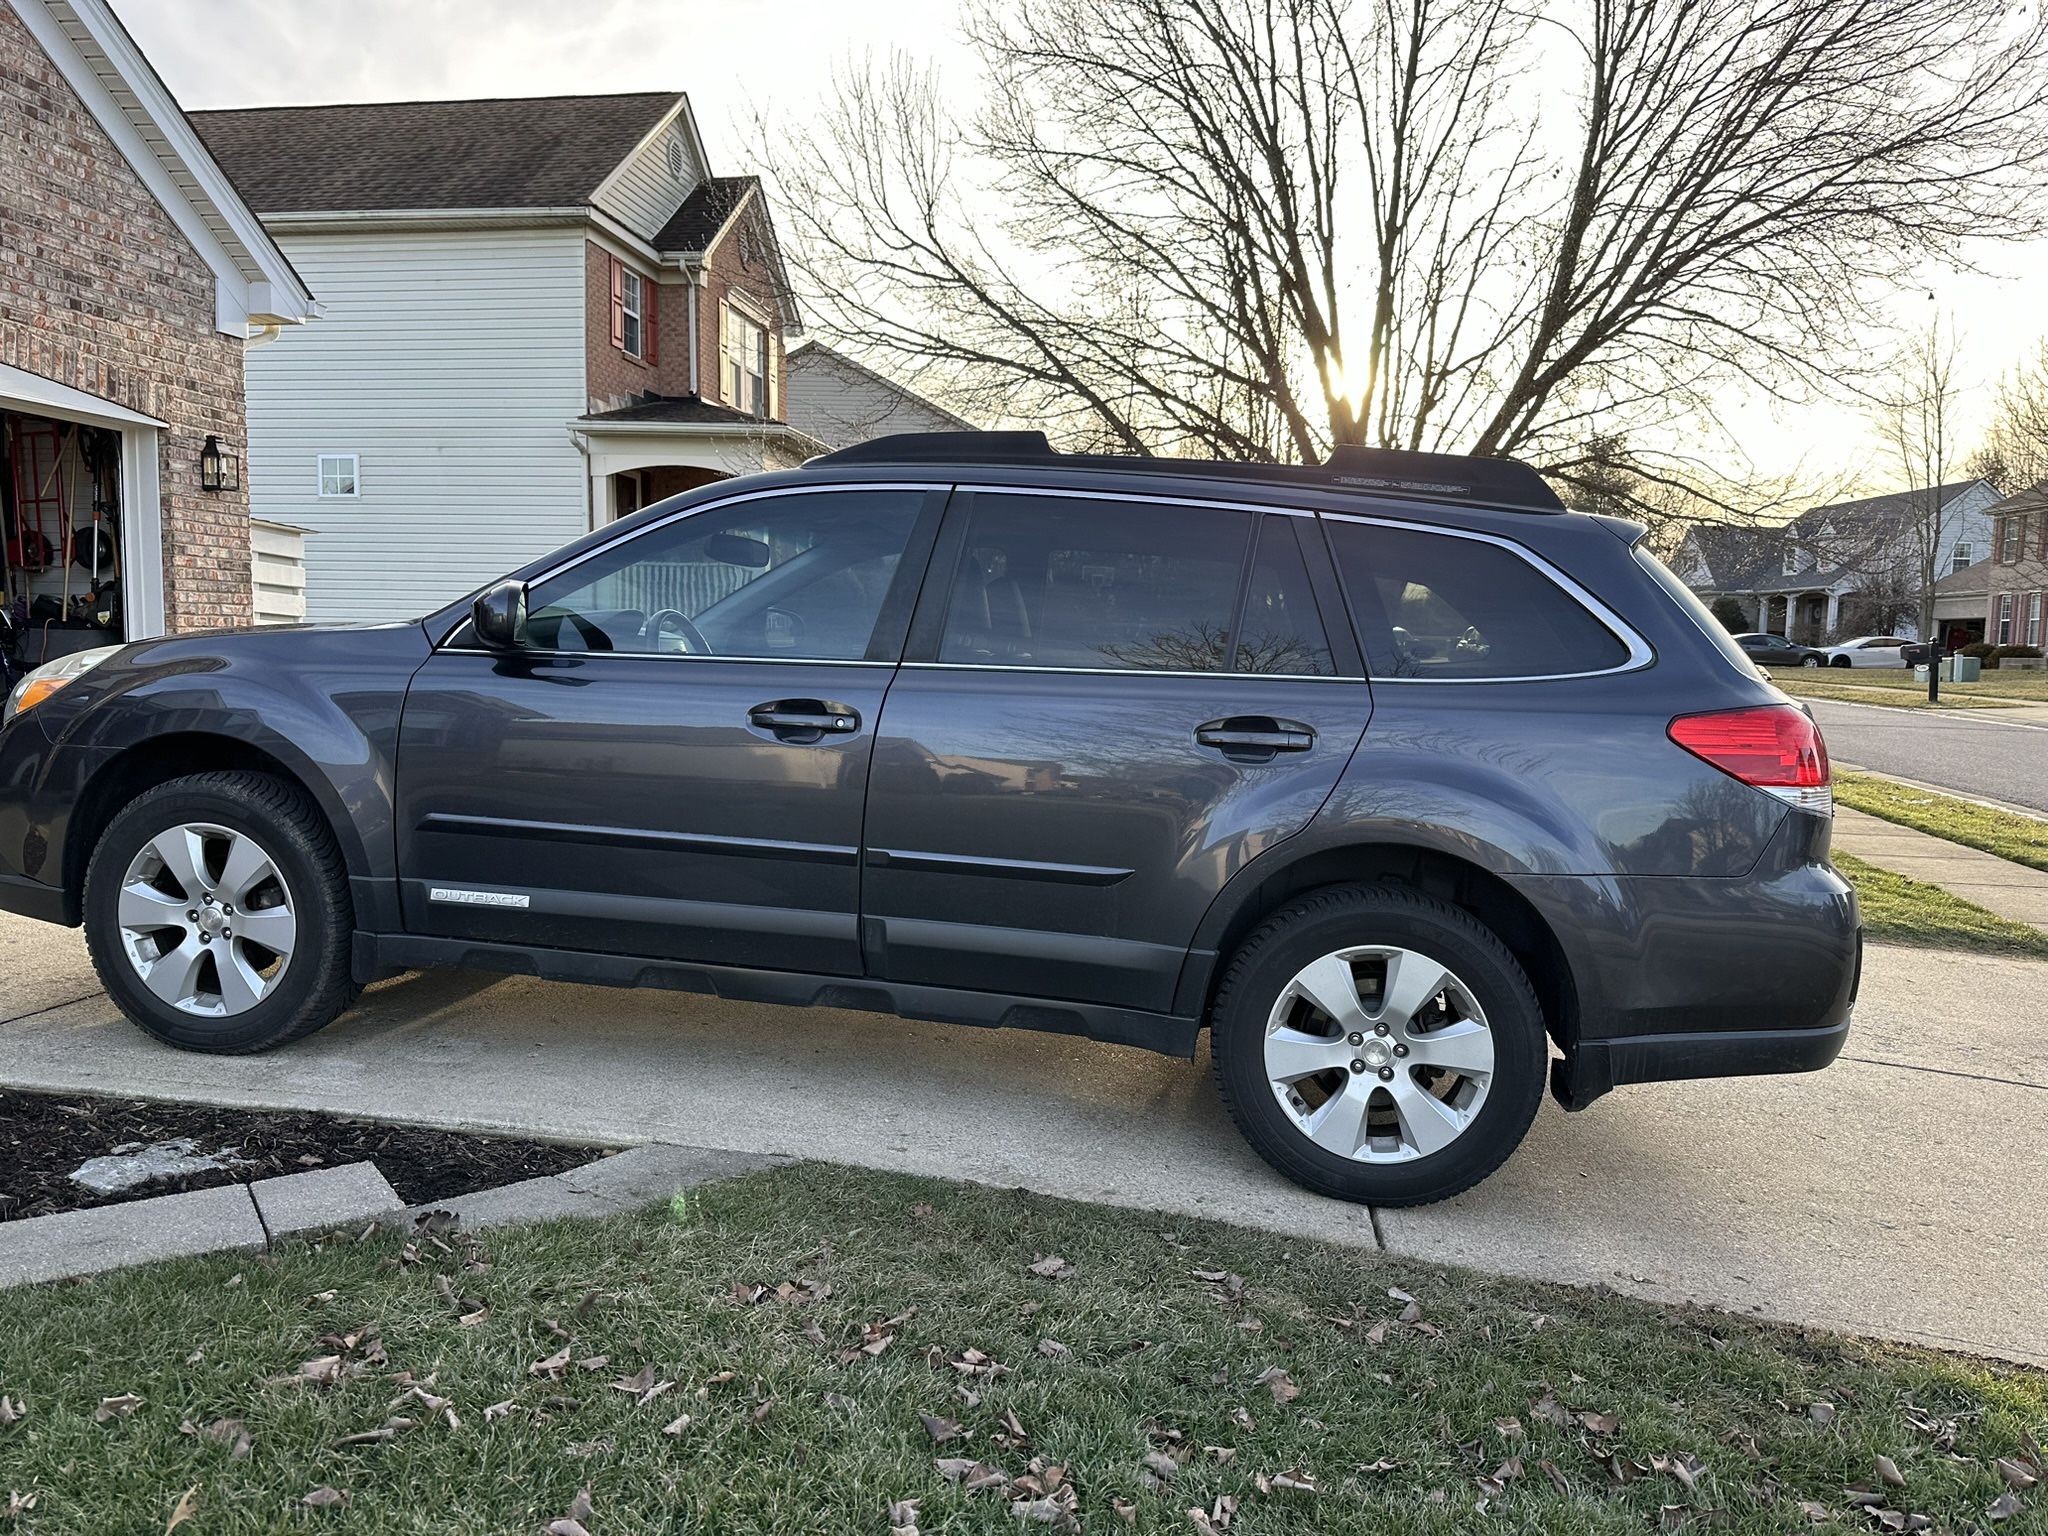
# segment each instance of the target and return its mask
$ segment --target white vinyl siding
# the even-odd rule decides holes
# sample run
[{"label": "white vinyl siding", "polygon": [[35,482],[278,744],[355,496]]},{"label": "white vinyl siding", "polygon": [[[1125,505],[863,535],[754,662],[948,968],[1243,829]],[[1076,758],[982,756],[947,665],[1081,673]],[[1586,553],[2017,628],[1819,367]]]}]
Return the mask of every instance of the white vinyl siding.
[{"label": "white vinyl siding", "polygon": [[645,239],[653,239],[707,172],[695,162],[686,137],[683,141],[684,176],[680,182],[670,173],[667,140],[681,133],[678,124],[671,124],[625,161],[595,199],[596,204]]},{"label": "white vinyl siding", "polygon": [[[585,410],[585,234],[566,230],[286,235],[279,242],[326,307],[319,324],[287,328],[274,342],[251,349],[246,358],[251,506],[255,515],[306,527],[307,618],[317,621],[418,617],[586,530],[587,475],[565,424]],[[343,443],[368,472],[355,499],[321,498],[314,466]]]},{"label": "white vinyl siding", "polygon": [[258,626],[299,623],[305,621],[305,532],[298,528],[252,517],[251,530],[253,621]]},{"label": "white vinyl siding", "polygon": [[835,449],[892,433],[971,430],[971,425],[909,392],[883,382],[812,344],[789,352],[783,420]]}]

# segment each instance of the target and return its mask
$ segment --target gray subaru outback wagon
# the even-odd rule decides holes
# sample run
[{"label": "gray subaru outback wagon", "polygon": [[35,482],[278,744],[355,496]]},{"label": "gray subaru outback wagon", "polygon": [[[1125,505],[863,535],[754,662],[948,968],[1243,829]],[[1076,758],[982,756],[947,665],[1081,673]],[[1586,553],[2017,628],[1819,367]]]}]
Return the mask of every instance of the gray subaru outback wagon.
[{"label": "gray subaru outback wagon", "polygon": [[23,681],[0,729],[0,907],[84,929],[107,992],[140,1028],[184,1049],[244,1053],[288,1043],[336,1019],[369,981],[402,967],[459,965],[986,1025],[1051,1029],[1191,1057],[1205,1028],[1223,1104],[1272,1166],[1315,1191],[1389,1205],[1441,1200],[1484,1178],[1515,1150],[1548,1085],[1568,1110],[1631,1082],[1823,1068],[1843,1047],[1861,962],[1856,899],[1829,864],[1830,774],[1821,735],[1645,548],[1639,525],[1567,512],[1537,474],[1513,461],[1341,449],[1320,469],[1058,455],[1033,433],[887,437],[786,472],[715,483],[611,524],[420,622],[164,638],[70,658]]}]

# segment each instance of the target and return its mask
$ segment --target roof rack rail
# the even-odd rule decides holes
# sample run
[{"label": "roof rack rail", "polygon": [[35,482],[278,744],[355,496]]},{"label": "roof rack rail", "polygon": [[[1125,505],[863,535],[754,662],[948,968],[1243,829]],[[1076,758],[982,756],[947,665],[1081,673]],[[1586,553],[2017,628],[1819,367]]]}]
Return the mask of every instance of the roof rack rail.
[{"label": "roof rack rail", "polygon": [[807,460],[809,466],[912,465],[1062,465],[1080,469],[1202,476],[1341,488],[1421,498],[1474,502],[1520,510],[1553,513],[1566,510],[1555,492],[1534,469],[1518,460],[1341,445],[1322,466],[1278,465],[1232,461],[1117,455],[1063,454],[1054,449],[1042,430],[921,432],[886,435]]}]

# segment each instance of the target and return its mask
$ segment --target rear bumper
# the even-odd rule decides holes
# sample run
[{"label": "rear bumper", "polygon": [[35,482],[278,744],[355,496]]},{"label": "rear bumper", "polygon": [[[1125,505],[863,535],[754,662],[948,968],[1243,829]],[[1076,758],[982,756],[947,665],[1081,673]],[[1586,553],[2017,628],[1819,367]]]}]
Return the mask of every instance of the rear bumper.
[{"label": "rear bumper", "polygon": [[1616,1086],[1646,1082],[1814,1071],[1830,1065],[1842,1051],[1851,1028],[1847,1016],[1831,1028],[1670,1034],[1581,1041],[1572,1056],[1552,1062],[1552,1093],[1566,1110],[1581,1110]]}]

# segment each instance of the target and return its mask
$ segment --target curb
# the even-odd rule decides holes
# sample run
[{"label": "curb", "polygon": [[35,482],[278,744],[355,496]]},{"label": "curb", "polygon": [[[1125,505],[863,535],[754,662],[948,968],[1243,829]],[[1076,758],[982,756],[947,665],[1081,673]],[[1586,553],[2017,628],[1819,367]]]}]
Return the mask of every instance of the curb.
[{"label": "curb", "polygon": [[0,1289],[95,1275],[172,1258],[274,1248],[285,1241],[348,1225],[413,1222],[430,1214],[449,1214],[466,1230],[615,1214],[652,1205],[686,1189],[789,1163],[788,1157],[740,1153],[651,1142],[563,1172],[408,1208],[372,1163],[364,1162],[0,1224]]}]

